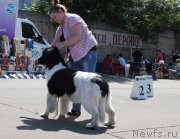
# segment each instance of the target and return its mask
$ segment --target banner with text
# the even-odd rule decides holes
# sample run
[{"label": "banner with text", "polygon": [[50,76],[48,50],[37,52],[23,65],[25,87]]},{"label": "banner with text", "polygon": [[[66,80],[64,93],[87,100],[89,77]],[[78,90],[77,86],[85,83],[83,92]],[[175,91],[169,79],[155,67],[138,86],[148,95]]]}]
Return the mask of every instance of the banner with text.
[{"label": "banner with text", "polygon": [[15,34],[15,28],[18,11],[18,8],[19,0],[0,0],[0,36],[4,35],[8,36],[10,40],[14,38]]},{"label": "banner with text", "polygon": [[131,48],[132,47],[142,47],[142,41],[138,35],[123,33],[112,32],[103,30],[98,30],[94,29],[93,31],[92,29],[92,32],[96,39],[99,45],[110,46],[114,46],[127,47]]}]

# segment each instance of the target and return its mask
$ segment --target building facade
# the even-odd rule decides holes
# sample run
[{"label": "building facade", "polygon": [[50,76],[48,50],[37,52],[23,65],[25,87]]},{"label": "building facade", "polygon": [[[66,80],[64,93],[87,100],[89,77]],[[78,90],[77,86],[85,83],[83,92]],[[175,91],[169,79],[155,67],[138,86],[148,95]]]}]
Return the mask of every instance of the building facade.
[{"label": "building facade", "polygon": [[[99,45],[97,50],[98,54],[98,62],[102,62],[105,56],[108,54],[115,56],[116,56],[120,53],[122,53],[127,61],[132,61],[132,54],[134,50],[134,48],[138,47],[142,49],[142,51],[144,58],[154,58],[156,53],[156,50],[159,49],[167,55],[167,63],[171,62],[172,57],[173,53],[176,49],[180,51],[180,34],[171,32],[167,32],[163,34],[153,34],[155,41],[150,40],[148,41],[142,41],[139,37],[138,35],[128,33],[118,29],[119,28],[114,28],[103,23],[88,21],[86,21],[90,29],[94,35]],[[51,43],[54,37],[55,31],[57,27],[57,24],[56,26],[50,22],[49,17],[46,15],[39,14],[26,11],[21,11],[20,9],[19,13],[19,17],[24,18],[26,18],[32,21],[40,31],[45,38]]]}]

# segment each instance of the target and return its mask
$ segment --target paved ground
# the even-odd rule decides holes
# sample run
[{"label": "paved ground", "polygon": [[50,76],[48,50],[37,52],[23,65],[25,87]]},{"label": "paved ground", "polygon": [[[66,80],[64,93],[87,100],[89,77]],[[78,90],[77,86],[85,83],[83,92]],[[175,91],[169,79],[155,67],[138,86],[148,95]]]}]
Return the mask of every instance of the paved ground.
[{"label": "paved ground", "polygon": [[127,80],[107,77],[108,81],[109,81],[113,98],[112,101],[113,105],[116,110],[116,120],[117,122],[115,127],[109,129],[102,125],[101,124],[99,130],[89,130],[83,127],[85,124],[90,121],[90,116],[83,108],[81,117],[75,119],[71,118],[63,119],[43,119],[38,115],[45,110],[46,96],[47,91],[46,88],[46,80],[37,80],[5,79],[0,79],[0,138],[3,139],[74,139],[114,139],[118,138],[133,139],[143,139],[147,138],[165,139],[180,139],[180,80],[162,80],[154,81],[154,97],[143,101],[135,101],[130,98],[131,89],[132,89],[133,80]]}]

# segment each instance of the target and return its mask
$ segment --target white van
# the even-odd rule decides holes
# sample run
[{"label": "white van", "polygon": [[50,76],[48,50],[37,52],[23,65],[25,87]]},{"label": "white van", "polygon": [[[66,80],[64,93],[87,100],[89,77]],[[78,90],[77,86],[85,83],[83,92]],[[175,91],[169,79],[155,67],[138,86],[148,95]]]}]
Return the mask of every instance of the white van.
[{"label": "white van", "polygon": [[15,34],[15,38],[18,38],[20,41],[20,43],[22,49],[25,43],[25,40],[29,38],[32,39],[33,39],[33,48],[32,55],[33,59],[35,59],[40,56],[41,56],[42,52],[45,48],[50,47],[50,45],[41,34],[36,27],[31,21],[27,19],[17,18],[16,23]]}]

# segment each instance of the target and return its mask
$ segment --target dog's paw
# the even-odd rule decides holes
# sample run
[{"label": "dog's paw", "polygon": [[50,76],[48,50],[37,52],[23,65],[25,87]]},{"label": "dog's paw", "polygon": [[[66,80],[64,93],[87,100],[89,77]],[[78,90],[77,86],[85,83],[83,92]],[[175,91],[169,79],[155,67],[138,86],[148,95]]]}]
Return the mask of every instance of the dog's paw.
[{"label": "dog's paw", "polygon": [[41,116],[40,117],[47,119],[48,117],[49,116],[44,113],[43,113],[39,115]]},{"label": "dog's paw", "polygon": [[59,115],[59,119],[63,119],[66,118],[66,115]]},{"label": "dog's paw", "polygon": [[114,120],[113,122],[108,122],[104,124],[105,126],[110,127],[114,126],[115,124]]},{"label": "dog's paw", "polygon": [[92,123],[88,123],[88,125],[87,123],[85,127],[89,129],[93,129],[93,130],[98,128],[98,126],[96,125],[92,125]]}]

